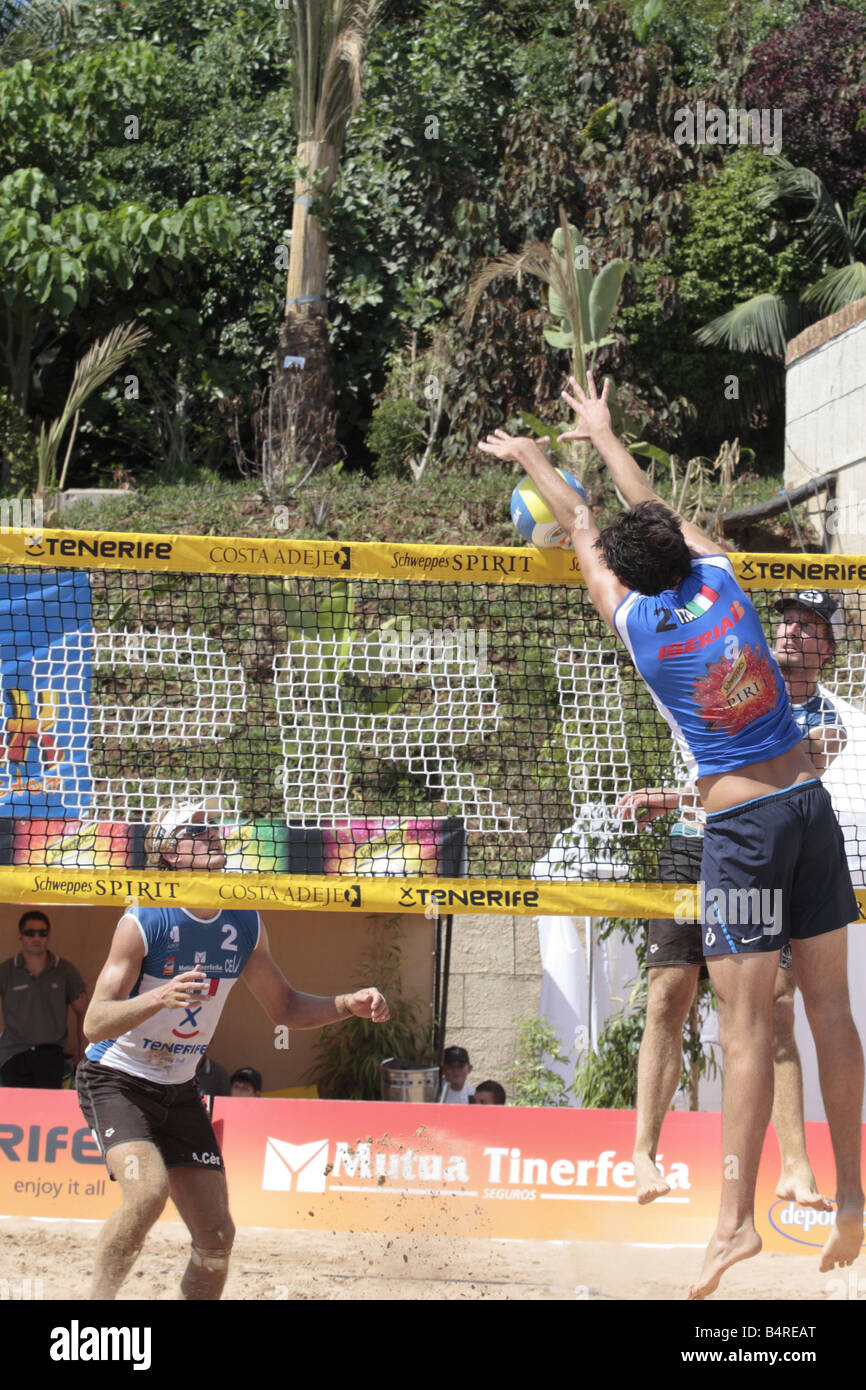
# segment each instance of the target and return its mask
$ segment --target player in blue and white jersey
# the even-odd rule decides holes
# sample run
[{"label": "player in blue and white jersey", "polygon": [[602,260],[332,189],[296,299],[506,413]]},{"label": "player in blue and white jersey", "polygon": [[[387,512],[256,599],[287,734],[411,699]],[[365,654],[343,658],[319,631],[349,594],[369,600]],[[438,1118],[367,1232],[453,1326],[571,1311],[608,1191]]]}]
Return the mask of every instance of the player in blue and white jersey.
[{"label": "player in blue and white jersey", "polygon": [[[658,917],[648,923],[647,956],[648,993],[645,1026],[638,1061],[634,1161],[637,1200],[645,1205],[671,1190],[655,1162],[663,1121],[680,1080],[682,1031],[700,981],[707,973],[703,957],[703,926],[699,923]],[[818,687],[819,673],[835,657],[837,641],[844,636],[844,609],[831,594],[810,590],[779,600],[774,606],[779,614],[773,653],[784,680],[793,716],[817,772],[821,774],[845,746],[848,737],[834,704]],[[803,1112],[802,1068],[794,1034],[794,998],[796,981],[790,944],[782,950],[774,997],[774,1083],[772,1122],[779,1143],[781,1167],[776,1196],[819,1210],[831,1210],[831,1204],[818,1189],[807,1153]],[[663,883],[697,884],[700,880],[703,846],[703,813],[695,809],[696,795],[692,788],[642,788],[626,794],[617,808],[641,826],[673,810],[681,812],[659,851],[658,876]]]},{"label": "player in blue and white jersey", "polygon": [[724,1066],[723,1153],[736,1156],[736,1172],[725,1170],[718,1223],[690,1297],[703,1298],[714,1291],[725,1269],[762,1248],[754,1223],[755,1184],[773,1095],[773,998],[781,948],[790,942],[818,1055],[823,1097],[833,1140],[837,1176],[836,1221],[822,1254],[821,1270],[853,1263],[863,1242],[863,1194],[860,1177],[860,1117],[863,1087],[863,1056],[847,993],[846,925],[858,916],[840,828],[793,717],[781,673],[768,648],[756,611],[712,538],[664,505],[613,431],[607,401],[609,382],[600,397],[590,374],[586,393],[572,380],[562,398],[577,413],[577,428],[559,439],[590,439],[630,509],[600,532],[589,507],[560,477],[535,441],[496,431],[479,447],[498,458],[520,462],[562,527],[569,532],[587,589],[596,609],[626,647],[695,774],[697,792],[707,816],[701,875],[705,888],[704,952],[719,1005]]},{"label": "player in blue and white jersey", "polygon": [[[292,988],[270,955],[266,930],[257,911],[196,912],[176,906],[163,909],[129,909],[120,920],[83,1024],[91,1044],[76,1074],[80,1105],[122,1194],[122,1204],[105,1223],[98,1244],[92,1299],[114,1299],[170,1195],[191,1234],[191,1256],[180,1285],[183,1299],[218,1300],[224,1286],[234,1233],[220,1148],[195,1077],[196,1066],[205,1053],[231,989],[241,976],[275,1026],[316,1028],[355,1016],[382,1023],[390,1017],[386,1001],[375,987],[329,998],[302,994]],[[148,849],[154,863],[170,869],[219,872],[225,866],[225,854],[218,826],[206,823],[208,808],[205,802],[173,806],[156,819],[148,835]]]}]

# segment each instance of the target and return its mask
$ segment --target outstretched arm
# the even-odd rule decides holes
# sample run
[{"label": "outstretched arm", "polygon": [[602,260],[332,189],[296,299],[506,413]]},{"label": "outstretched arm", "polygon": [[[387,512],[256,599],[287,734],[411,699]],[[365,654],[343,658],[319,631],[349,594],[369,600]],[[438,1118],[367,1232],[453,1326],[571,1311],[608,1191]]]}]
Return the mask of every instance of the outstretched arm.
[{"label": "outstretched arm", "polygon": [[570,534],[583,577],[594,605],[607,624],[612,627],[613,612],[629,590],[608,570],[595,546],[600,531],[589,507],[580,495],[566,483],[534,441],[528,438],[510,436],[505,430],[498,430],[478,445],[481,450],[503,460],[517,461],[532,479],[560,526]]},{"label": "outstretched arm", "polygon": [[[568,380],[573,394],[562,391],[563,400],[577,413],[578,427],[559,436],[560,440],[589,440],[604,461],[614,483],[631,508],[645,501],[663,501],[649,484],[641,467],[614,434],[608,404],[610,379],[606,379],[601,396],[598,395],[592,373],[588,371],[586,394],[573,377]],[[699,555],[720,554],[724,547],[692,523],[681,517],[683,536],[690,551]]]},{"label": "outstretched arm", "polygon": [[246,984],[273,1023],[295,1029],[317,1028],[353,1017],[371,1018],[374,1023],[387,1021],[390,1015],[386,1001],[380,992],[373,987],[335,996],[317,996],[305,994],[293,989],[270,954],[267,934],[263,923],[259,942],[248,961],[243,974]]}]

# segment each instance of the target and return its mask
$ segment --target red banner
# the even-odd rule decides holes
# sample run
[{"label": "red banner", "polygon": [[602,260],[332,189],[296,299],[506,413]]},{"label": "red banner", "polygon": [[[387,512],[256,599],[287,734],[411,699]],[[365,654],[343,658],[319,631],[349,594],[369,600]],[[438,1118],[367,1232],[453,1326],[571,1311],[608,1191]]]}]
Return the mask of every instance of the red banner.
[{"label": "red banner", "polygon": [[[217,1099],[214,1116],[226,1163],[233,1216],[238,1225],[286,1228],[416,1231],[457,1236],[701,1245],[714,1227],[721,1180],[720,1116],[672,1112],[665,1121],[660,1164],[672,1187],[669,1195],[646,1207],[637,1207],[631,1158],[634,1112],[255,1099]],[[119,1203],[119,1191],[110,1180],[72,1092],[0,1089],[0,1216],[102,1219]],[[775,1197],[779,1151],[771,1131],[766,1139],[758,1181],[757,1222],[766,1250],[812,1252],[825,1242],[833,1218]],[[834,1191],[834,1169],[827,1125],[806,1124],[808,1146],[819,1188]],[[170,1204],[163,1219],[179,1219]]]}]

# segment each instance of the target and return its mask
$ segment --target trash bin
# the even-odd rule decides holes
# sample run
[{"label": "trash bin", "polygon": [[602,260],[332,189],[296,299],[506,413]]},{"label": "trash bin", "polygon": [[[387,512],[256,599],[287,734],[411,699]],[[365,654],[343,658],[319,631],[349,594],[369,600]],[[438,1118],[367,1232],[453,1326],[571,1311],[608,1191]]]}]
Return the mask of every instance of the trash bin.
[{"label": "trash bin", "polygon": [[426,1066],[400,1059],[388,1058],[380,1062],[381,1094],[384,1101],[420,1102],[435,1103],[439,1100],[440,1080],[440,1070],[438,1066]]}]

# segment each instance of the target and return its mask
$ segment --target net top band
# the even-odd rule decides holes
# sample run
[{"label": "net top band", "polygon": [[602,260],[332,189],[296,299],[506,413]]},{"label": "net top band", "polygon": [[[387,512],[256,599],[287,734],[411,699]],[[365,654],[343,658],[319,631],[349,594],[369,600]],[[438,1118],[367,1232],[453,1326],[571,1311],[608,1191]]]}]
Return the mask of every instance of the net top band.
[{"label": "net top band", "polygon": [[[576,557],[571,549],[542,551],[533,547],[435,546],[277,538],[266,539],[53,530],[0,531],[0,566],[29,565],[54,568],[314,577],[319,578],[552,585],[584,585]],[[866,557],[854,555],[783,554],[731,554],[738,581],[747,589],[785,590],[819,583],[823,589],[849,590],[866,585]]]}]

